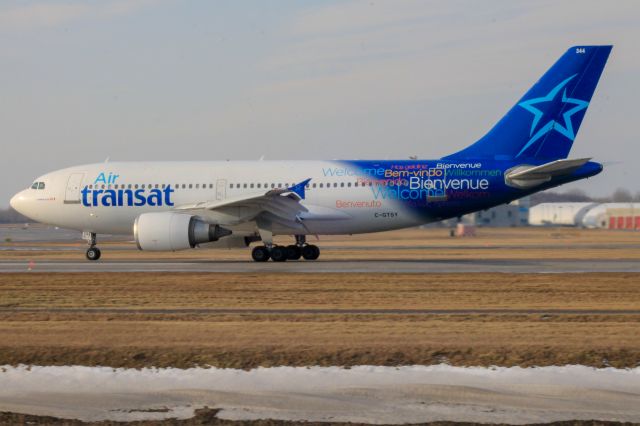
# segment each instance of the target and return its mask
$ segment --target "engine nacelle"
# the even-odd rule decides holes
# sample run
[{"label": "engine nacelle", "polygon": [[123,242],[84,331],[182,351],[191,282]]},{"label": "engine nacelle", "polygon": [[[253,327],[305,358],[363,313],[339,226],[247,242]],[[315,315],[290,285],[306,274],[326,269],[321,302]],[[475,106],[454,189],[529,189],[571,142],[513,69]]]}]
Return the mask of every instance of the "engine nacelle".
[{"label": "engine nacelle", "polygon": [[196,245],[215,241],[225,236],[231,235],[231,231],[216,225],[209,224],[192,215],[170,212],[160,212],[158,213],[144,213],[137,217],[134,224],[134,235],[137,246],[140,250],[155,251],[173,251],[194,248]]}]

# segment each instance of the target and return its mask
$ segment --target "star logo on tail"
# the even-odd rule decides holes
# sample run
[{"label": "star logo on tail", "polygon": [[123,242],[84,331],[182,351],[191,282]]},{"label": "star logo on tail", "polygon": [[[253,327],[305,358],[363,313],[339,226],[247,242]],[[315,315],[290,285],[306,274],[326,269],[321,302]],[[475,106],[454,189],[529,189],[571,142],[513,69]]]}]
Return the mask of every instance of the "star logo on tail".
[{"label": "star logo on tail", "polygon": [[[518,157],[540,138],[553,130],[558,132],[572,141],[576,138],[572,122],[572,116],[578,112],[587,108],[590,102],[568,97],[565,86],[578,74],[574,74],[563,81],[553,88],[547,95],[521,102],[518,105],[534,115],[530,131],[530,139],[515,157]],[[555,120],[560,110],[567,108],[567,104],[574,106],[562,114],[563,124]],[[538,128],[539,124],[546,121],[542,126]],[[549,119],[543,120],[546,114]],[[546,108],[541,108],[542,105],[546,105]]]}]

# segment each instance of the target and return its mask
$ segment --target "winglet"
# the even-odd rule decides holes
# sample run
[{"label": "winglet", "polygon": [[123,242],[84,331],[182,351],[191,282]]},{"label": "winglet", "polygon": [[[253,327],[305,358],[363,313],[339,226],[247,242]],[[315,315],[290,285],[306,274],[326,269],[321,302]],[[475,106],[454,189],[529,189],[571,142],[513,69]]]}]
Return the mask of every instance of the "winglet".
[{"label": "winglet", "polygon": [[296,194],[301,199],[305,199],[305,188],[307,184],[311,181],[311,177],[305,180],[286,189]]}]

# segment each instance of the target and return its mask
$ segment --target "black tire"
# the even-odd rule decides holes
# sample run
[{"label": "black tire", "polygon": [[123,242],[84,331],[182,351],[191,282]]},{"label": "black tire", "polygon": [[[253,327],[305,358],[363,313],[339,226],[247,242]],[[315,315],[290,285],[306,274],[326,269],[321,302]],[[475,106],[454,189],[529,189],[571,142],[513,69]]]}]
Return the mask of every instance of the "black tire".
[{"label": "black tire", "polygon": [[287,256],[288,260],[298,260],[301,258],[302,254],[301,248],[296,245],[290,245],[286,247],[287,251]]},{"label": "black tire", "polygon": [[86,258],[91,261],[95,261],[99,259],[101,256],[101,251],[96,247],[91,247],[87,250],[86,254]]},{"label": "black tire", "polygon": [[269,260],[270,256],[269,252],[265,246],[256,246],[252,251],[252,259],[257,262],[265,262]]},{"label": "black tire", "polygon": [[302,248],[302,257],[306,260],[317,260],[320,254],[320,250],[317,246],[313,245],[307,245]]},{"label": "black tire", "polygon": [[288,258],[288,250],[286,247],[280,246],[276,246],[272,248],[270,255],[271,255],[271,259],[275,262],[283,262],[287,260]]}]

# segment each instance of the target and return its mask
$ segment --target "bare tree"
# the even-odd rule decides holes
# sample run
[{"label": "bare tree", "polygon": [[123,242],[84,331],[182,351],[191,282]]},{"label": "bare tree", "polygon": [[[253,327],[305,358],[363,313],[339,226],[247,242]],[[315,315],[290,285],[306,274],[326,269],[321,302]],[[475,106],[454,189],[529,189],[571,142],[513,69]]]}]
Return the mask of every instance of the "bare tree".
[{"label": "bare tree", "polygon": [[615,202],[629,202],[633,201],[633,197],[630,191],[626,189],[622,188],[617,188],[619,189],[616,189],[612,196],[612,201]]}]

